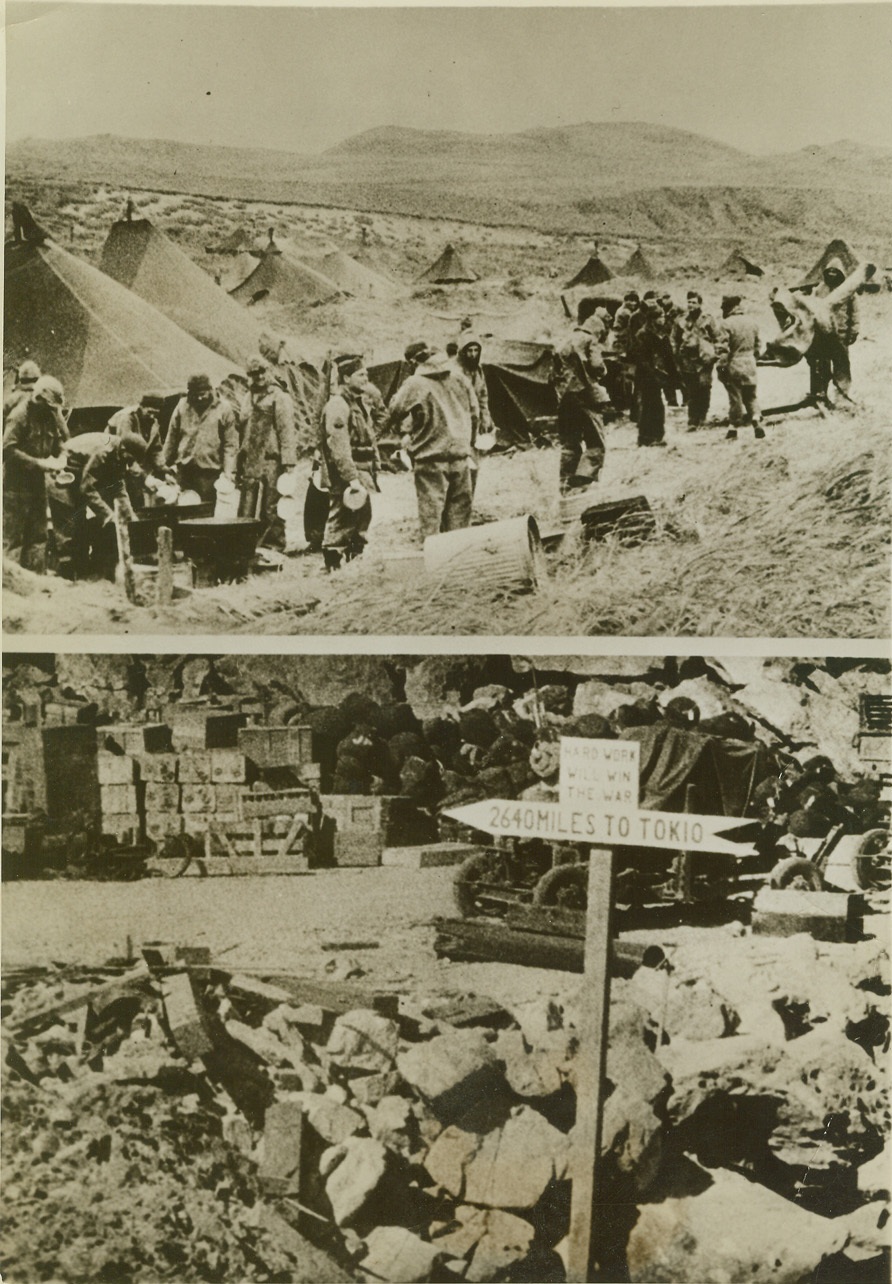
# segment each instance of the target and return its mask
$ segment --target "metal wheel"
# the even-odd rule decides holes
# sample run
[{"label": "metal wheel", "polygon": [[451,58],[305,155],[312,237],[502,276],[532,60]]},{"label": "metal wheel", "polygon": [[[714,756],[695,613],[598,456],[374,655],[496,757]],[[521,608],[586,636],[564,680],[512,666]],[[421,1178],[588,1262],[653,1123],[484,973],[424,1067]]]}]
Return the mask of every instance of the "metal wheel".
[{"label": "metal wheel", "polygon": [[171,861],[171,867],[166,876],[173,878],[182,876],[193,860],[203,855],[203,845],[200,840],[190,834],[172,835],[166,840],[160,853],[165,860]]},{"label": "metal wheel", "polygon": [[486,889],[504,885],[502,854],[496,851],[482,851],[467,857],[457,869],[453,880],[453,891],[457,907],[462,917],[472,917],[483,913],[480,900]]},{"label": "metal wheel", "polygon": [[890,831],[884,828],[875,828],[862,835],[852,859],[853,872],[859,887],[863,890],[887,890],[892,882],[890,842]]},{"label": "metal wheel", "polygon": [[556,866],[548,871],[537,883],[533,893],[533,904],[540,906],[558,906],[563,908],[585,910],[587,906],[588,868],[587,864],[576,864]]},{"label": "metal wheel", "polygon": [[825,885],[820,871],[814,863],[806,858],[795,856],[790,856],[779,861],[771,871],[770,884],[772,888],[821,891]]}]

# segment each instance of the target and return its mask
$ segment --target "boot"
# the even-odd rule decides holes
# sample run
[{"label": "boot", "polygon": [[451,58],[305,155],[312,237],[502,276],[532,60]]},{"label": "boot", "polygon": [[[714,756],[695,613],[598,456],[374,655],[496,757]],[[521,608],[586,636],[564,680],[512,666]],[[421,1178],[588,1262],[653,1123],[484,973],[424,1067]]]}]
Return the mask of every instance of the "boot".
[{"label": "boot", "polygon": [[342,556],[340,550],[331,548],[322,548],[325,567],[330,573],[340,569],[342,562]]},{"label": "boot", "polygon": [[725,439],[729,441],[736,441],[738,436],[737,429],[732,427],[727,431]]},{"label": "boot", "polygon": [[761,440],[765,439],[766,434],[760,423],[758,421],[753,424],[754,432],[754,436],[756,440]]}]

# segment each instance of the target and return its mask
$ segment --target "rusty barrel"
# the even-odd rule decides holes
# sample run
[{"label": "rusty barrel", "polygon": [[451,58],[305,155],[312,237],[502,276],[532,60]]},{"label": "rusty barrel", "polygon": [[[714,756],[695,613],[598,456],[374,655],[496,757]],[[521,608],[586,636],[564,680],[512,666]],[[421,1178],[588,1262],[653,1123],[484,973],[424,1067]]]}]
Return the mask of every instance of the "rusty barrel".
[{"label": "rusty barrel", "polygon": [[464,588],[470,590],[535,590],[545,575],[545,560],[536,519],[530,515],[518,517],[429,536],[424,543],[424,562],[427,573],[441,578],[445,588]]}]

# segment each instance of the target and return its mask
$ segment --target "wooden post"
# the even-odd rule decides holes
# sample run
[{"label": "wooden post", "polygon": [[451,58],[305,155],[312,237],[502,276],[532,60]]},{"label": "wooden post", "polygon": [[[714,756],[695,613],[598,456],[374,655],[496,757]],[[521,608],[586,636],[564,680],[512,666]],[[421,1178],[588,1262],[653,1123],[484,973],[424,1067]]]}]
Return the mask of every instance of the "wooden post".
[{"label": "wooden post", "polygon": [[173,548],[172,529],[162,525],[158,530],[157,539],[157,568],[156,601],[159,606],[169,605],[173,599]]},{"label": "wooden post", "polygon": [[138,604],[130,543],[128,520],[127,512],[130,506],[119,499],[114,500],[114,515],[117,539],[119,563],[121,567],[125,592],[128,601],[133,604]]},{"label": "wooden post", "polygon": [[598,1268],[598,1239],[601,1199],[601,1133],[608,1038],[610,997],[610,972],[615,886],[615,854],[612,848],[590,848],[583,995],[576,1093],[577,1105],[571,1161],[572,1191],[566,1279],[571,1284],[586,1284]]}]

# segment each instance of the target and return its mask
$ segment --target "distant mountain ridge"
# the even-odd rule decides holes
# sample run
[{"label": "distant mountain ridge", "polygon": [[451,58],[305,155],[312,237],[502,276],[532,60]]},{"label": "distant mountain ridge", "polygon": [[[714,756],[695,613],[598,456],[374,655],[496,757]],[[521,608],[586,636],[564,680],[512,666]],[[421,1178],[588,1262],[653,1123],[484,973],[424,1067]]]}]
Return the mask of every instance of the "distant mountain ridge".
[{"label": "distant mountain ridge", "polygon": [[475,134],[388,125],[367,130],[312,156],[279,150],[130,139],[109,135],[67,140],[24,139],[7,145],[7,181],[13,187],[17,175],[61,184],[88,182],[252,200],[305,203],[495,223],[516,223],[566,232],[592,228],[600,211],[642,236],[658,232],[664,219],[674,225],[671,208],[687,201],[694,221],[731,210],[730,222],[746,222],[745,210],[766,208],[765,225],[799,219],[803,193],[812,190],[814,219],[850,217],[858,229],[885,236],[892,223],[892,150],[842,141],[763,158],[689,131],[638,122],[584,122],[503,134]]}]

